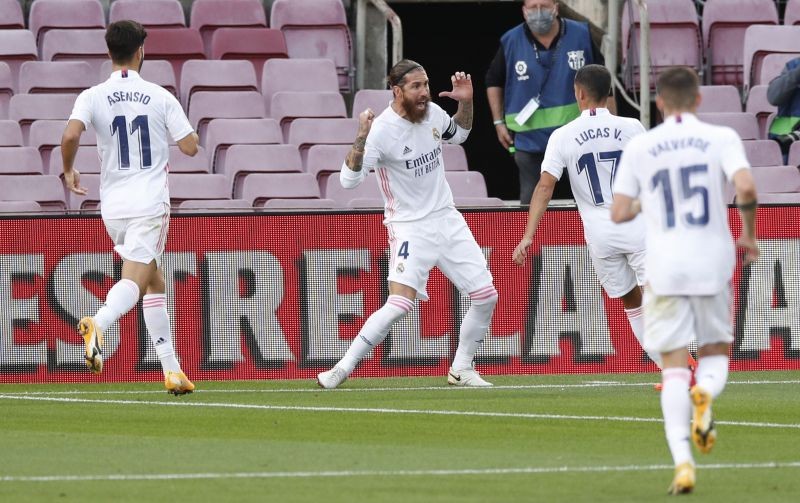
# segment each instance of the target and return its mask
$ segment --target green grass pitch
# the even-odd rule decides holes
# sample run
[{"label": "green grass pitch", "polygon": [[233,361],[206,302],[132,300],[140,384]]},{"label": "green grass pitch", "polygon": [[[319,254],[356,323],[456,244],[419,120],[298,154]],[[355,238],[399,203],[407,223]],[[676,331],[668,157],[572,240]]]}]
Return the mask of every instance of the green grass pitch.
[{"label": "green grass pitch", "polygon": [[[167,395],[158,383],[86,385],[0,385],[0,501],[142,501],[409,502],[484,502],[495,501],[588,502],[667,501],[666,490],[672,478],[671,460],[664,437],[655,373],[562,376],[488,376],[497,386],[491,389],[448,389],[444,378],[351,379],[336,391],[319,390],[312,381],[265,381],[197,382],[198,392],[181,398]],[[800,372],[740,372],[731,374],[725,393],[713,404],[720,436],[711,455],[695,454],[698,465],[696,492],[681,498],[701,502],[797,502],[800,494]]]}]

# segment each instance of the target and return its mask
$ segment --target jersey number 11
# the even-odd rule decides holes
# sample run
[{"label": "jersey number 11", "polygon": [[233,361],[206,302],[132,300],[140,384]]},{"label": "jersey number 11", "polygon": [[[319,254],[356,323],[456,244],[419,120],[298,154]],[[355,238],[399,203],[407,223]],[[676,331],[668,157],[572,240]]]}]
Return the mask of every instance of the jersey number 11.
[{"label": "jersey number 11", "polygon": [[[130,135],[138,134],[140,169],[146,169],[152,167],[148,119],[148,115],[139,115],[134,118],[130,125]],[[111,136],[117,135],[120,169],[130,169],[130,151],[126,117],[122,115],[114,117],[111,126]]]}]

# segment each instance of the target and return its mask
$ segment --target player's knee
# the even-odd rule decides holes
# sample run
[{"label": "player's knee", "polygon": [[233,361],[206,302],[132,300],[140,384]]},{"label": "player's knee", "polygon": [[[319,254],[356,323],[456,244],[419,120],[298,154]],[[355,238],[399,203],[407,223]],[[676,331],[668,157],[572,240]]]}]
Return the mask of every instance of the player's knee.
[{"label": "player's knee", "polygon": [[402,318],[412,310],[414,306],[414,302],[406,297],[399,295],[389,295],[384,305],[382,310],[387,311],[393,319],[394,322]]},{"label": "player's knee", "polygon": [[486,287],[478,289],[470,293],[469,296],[473,305],[482,306],[493,309],[498,300],[498,292],[491,284]]}]

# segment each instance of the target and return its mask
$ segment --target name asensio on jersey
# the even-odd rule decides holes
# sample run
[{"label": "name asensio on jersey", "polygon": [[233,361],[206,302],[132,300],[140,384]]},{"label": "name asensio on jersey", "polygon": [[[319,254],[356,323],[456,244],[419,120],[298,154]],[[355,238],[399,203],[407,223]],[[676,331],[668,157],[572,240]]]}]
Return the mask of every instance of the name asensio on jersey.
[{"label": "name asensio on jersey", "polygon": [[116,91],[107,96],[108,103],[111,107],[116,103],[125,101],[126,102],[137,102],[145,105],[149,104],[151,98],[149,95],[136,91],[132,92]]},{"label": "name asensio on jersey", "polygon": [[656,157],[662,153],[667,152],[671,152],[682,149],[693,148],[705,153],[709,146],[709,142],[700,138],[694,137],[675,139],[662,142],[647,150],[652,157]]}]

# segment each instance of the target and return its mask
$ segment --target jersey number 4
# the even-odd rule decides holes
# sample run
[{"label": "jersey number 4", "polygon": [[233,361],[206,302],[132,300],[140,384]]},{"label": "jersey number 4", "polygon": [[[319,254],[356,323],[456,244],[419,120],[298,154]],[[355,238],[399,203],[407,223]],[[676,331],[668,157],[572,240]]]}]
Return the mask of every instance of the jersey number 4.
[{"label": "jersey number 4", "polygon": [[[139,115],[134,118],[130,125],[130,135],[138,134],[140,169],[146,169],[151,167],[152,163],[151,158],[150,139],[148,121],[148,115]],[[118,140],[119,164],[121,169],[130,169],[130,155],[129,136],[126,117],[122,115],[114,117],[111,126],[111,136],[117,135]]]},{"label": "jersey number 4", "polygon": [[599,206],[604,203],[604,199],[602,191],[602,186],[597,168],[597,163],[607,162],[611,164],[611,176],[609,180],[609,193],[614,180],[615,173],[623,151],[617,150],[618,151],[598,152],[595,159],[595,153],[589,152],[583,155],[578,159],[577,170],[579,174],[585,171],[592,194],[594,205]]},{"label": "jersey number 4", "polygon": [[[680,202],[684,202],[699,196],[701,203],[701,212],[697,215],[691,212],[687,212],[683,215],[686,223],[691,226],[705,226],[709,221],[709,193],[707,187],[692,180],[693,175],[698,174],[706,175],[709,167],[705,164],[699,164],[684,167],[679,170],[681,183]],[[651,180],[652,189],[656,190],[660,185],[662,191],[666,216],[666,228],[672,228],[676,226],[675,210],[676,202],[673,193],[669,170],[661,169],[655,173]]]}]

